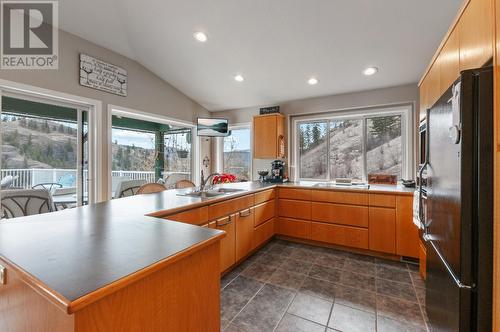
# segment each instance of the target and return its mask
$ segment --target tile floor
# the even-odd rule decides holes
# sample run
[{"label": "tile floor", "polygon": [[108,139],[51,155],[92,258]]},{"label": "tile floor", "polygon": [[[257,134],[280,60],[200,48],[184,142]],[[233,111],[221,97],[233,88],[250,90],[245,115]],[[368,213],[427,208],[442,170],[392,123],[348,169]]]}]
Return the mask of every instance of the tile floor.
[{"label": "tile floor", "polygon": [[307,332],[360,331],[427,331],[425,312],[425,296],[424,283],[420,277],[416,266],[325,248],[316,247],[279,240],[274,240],[223,277],[221,281],[221,330],[228,332],[242,331],[249,332],[284,331],[288,332],[301,331]]}]

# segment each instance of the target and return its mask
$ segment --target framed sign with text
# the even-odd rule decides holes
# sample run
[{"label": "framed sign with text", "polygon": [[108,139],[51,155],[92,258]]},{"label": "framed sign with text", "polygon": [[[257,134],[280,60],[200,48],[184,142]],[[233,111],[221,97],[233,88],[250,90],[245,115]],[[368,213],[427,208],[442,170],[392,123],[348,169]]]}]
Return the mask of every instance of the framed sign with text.
[{"label": "framed sign with text", "polygon": [[127,96],[127,90],[128,80],[127,71],[120,67],[105,62],[85,54],[81,53],[80,56],[80,85],[107,92],[122,96]]}]

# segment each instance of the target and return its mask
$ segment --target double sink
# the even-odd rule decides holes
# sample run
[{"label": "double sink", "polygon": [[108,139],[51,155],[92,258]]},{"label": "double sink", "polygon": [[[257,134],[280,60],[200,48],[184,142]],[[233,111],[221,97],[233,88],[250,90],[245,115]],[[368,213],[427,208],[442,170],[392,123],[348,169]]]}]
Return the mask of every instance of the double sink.
[{"label": "double sink", "polygon": [[194,190],[187,192],[177,194],[177,195],[182,196],[196,197],[207,198],[215,197],[227,194],[245,191],[244,189],[228,188],[217,188],[213,189],[204,191]]}]

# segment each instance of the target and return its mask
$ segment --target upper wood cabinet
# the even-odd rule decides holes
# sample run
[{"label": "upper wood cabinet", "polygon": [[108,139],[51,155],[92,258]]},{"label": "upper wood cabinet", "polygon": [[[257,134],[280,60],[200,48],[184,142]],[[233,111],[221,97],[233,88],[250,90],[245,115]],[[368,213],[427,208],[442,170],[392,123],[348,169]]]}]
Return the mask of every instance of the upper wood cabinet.
[{"label": "upper wood cabinet", "polygon": [[460,70],[476,68],[482,66],[492,58],[493,54],[493,5],[492,0],[470,0],[458,23],[460,58]]},{"label": "upper wood cabinet", "polygon": [[253,120],[253,143],[254,158],[259,159],[264,159],[283,158],[286,156],[285,117],[281,114],[277,113],[275,114],[255,116]]},{"label": "upper wood cabinet", "polygon": [[452,83],[459,77],[460,73],[460,62],[459,39],[459,35],[458,28],[455,28],[450,34],[448,39],[442,49],[438,58],[439,66],[439,82],[440,86],[439,91],[445,92]]}]

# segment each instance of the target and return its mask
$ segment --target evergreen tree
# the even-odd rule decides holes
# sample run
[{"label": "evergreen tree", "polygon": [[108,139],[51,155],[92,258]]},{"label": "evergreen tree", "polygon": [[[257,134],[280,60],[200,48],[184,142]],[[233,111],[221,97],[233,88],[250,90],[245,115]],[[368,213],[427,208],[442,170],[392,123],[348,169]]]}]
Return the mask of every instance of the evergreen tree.
[{"label": "evergreen tree", "polygon": [[321,141],[321,132],[318,123],[314,123],[313,127],[312,128],[312,142],[314,146],[318,146]]},{"label": "evergreen tree", "polygon": [[371,119],[371,124],[370,133],[376,137],[380,139],[387,137],[387,138],[392,139],[401,135],[401,124],[399,116],[387,116],[385,117],[376,117]]}]

